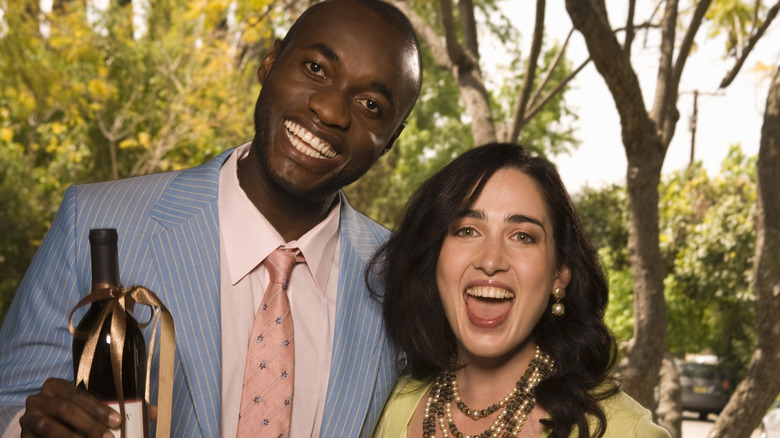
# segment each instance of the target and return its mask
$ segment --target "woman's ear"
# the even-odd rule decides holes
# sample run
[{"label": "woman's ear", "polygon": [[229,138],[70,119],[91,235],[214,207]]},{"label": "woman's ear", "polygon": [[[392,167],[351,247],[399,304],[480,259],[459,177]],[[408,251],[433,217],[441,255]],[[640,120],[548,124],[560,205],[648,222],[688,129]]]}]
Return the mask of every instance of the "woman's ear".
[{"label": "woman's ear", "polygon": [[567,265],[561,265],[558,269],[556,275],[553,286],[554,289],[557,288],[565,289],[568,285],[571,279],[571,272]]}]

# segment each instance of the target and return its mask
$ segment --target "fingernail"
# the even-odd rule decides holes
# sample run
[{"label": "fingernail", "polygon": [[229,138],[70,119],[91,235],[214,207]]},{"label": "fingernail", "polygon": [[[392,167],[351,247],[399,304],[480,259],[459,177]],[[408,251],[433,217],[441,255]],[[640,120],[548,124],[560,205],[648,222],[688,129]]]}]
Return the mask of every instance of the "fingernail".
[{"label": "fingernail", "polygon": [[111,432],[105,432],[103,436],[103,438],[115,438],[115,435]]},{"label": "fingernail", "polygon": [[[114,428],[120,426],[121,422],[121,415],[115,412],[111,412],[108,419],[109,425],[110,426]],[[109,433],[107,433],[108,435],[104,437],[107,438],[113,437],[113,434]]]}]

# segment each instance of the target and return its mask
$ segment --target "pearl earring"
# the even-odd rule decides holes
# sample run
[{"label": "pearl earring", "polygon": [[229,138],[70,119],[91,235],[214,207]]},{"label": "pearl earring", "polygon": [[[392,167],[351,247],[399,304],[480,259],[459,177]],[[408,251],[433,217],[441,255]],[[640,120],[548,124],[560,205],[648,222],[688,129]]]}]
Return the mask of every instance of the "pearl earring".
[{"label": "pearl earring", "polygon": [[555,300],[555,302],[552,307],[552,314],[556,316],[560,316],[564,314],[565,309],[564,305],[561,301],[565,295],[565,289],[556,288],[552,294]]}]

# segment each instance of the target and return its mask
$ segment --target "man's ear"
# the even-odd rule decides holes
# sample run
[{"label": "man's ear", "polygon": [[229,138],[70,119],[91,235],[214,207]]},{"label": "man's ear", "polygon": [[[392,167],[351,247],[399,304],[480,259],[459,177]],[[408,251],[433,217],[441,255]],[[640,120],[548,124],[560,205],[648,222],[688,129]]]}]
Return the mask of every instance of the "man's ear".
[{"label": "man's ear", "polygon": [[388,142],[383,150],[380,155],[380,156],[384,155],[391,150],[394,144],[395,140],[396,140],[407,125],[407,121],[403,121],[400,125],[395,132],[388,141]]},{"label": "man's ear", "polygon": [[281,40],[277,39],[274,43],[273,47],[269,53],[265,56],[261,62],[257,72],[258,79],[260,84],[262,85],[268,76],[275,61],[277,57],[281,51]]}]

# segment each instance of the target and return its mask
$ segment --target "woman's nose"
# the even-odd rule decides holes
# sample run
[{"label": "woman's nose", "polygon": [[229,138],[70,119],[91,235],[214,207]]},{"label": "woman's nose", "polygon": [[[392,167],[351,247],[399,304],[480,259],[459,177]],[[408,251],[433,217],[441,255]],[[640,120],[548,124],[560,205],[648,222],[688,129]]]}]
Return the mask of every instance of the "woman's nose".
[{"label": "woman's nose", "polygon": [[481,249],[477,255],[475,260],[476,268],[481,270],[487,274],[491,275],[508,269],[509,265],[504,245],[498,238],[487,238],[482,244]]}]

